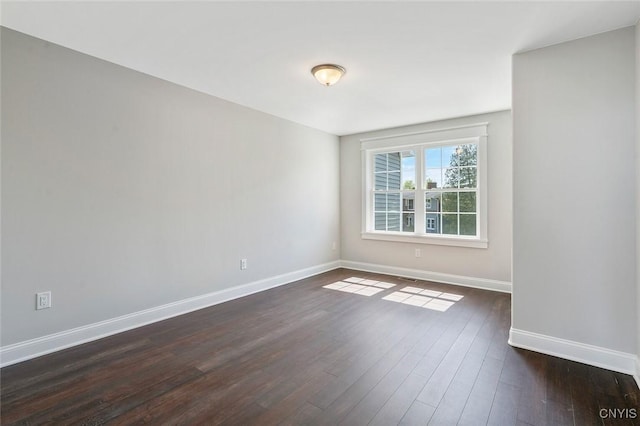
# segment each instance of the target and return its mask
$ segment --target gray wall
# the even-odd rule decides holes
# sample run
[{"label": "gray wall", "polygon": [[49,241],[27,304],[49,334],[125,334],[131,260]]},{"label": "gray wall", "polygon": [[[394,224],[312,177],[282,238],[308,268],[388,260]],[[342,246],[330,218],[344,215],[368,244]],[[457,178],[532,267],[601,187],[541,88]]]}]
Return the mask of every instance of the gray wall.
[{"label": "gray wall", "polygon": [[[432,272],[511,282],[511,206],[511,111],[493,113],[345,136],[341,137],[340,152],[342,260],[394,266]],[[361,238],[361,224],[362,180],[360,139],[459,126],[488,121],[488,233],[489,247],[485,249],[367,240]],[[415,258],[414,248],[421,248],[421,258]]]},{"label": "gray wall", "polygon": [[[2,346],[273,276],[340,259],[338,250],[332,250],[332,243],[339,240],[339,148],[337,137],[258,112],[2,28]],[[52,290],[53,308],[35,312],[35,292]],[[239,271],[240,257],[248,258],[248,270]]]},{"label": "gray wall", "polygon": [[513,61],[514,173],[513,328],[631,353],[636,353],[635,200],[634,79],[634,27],[619,30],[516,55]]}]

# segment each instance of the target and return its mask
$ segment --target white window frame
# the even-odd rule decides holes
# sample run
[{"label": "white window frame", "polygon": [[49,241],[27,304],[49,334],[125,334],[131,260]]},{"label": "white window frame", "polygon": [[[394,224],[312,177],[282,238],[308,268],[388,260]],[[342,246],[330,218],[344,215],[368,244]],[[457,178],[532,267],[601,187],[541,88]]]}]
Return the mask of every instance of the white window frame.
[{"label": "white window frame", "polygon": [[[487,229],[487,134],[488,123],[477,123],[464,126],[431,130],[387,136],[361,139],[362,177],[362,224],[361,235],[363,239],[455,246],[478,248],[488,248]],[[428,147],[469,143],[477,144],[478,149],[477,168],[477,236],[468,236],[437,234],[428,234],[425,230],[425,214],[419,214],[418,206],[425,206],[425,181],[424,148]],[[416,150],[416,185],[414,205],[415,214],[414,221],[415,232],[378,231],[374,230],[373,215],[373,163],[375,154],[395,150]]]}]

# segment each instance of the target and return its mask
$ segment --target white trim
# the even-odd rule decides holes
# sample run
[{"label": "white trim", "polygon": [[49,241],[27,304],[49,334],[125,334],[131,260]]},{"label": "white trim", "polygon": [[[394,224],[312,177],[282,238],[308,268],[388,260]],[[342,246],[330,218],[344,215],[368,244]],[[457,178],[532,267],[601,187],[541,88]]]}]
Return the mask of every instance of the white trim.
[{"label": "white trim", "polygon": [[222,290],[190,298],[91,324],[6,346],[0,348],[0,367],[6,366],[91,341],[180,315],[276,287],[318,274],[332,270],[340,267],[340,261],[331,262],[268,278]]},{"label": "white trim", "polygon": [[633,376],[638,387],[640,388],[640,357],[639,359],[637,355],[636,357],[635,360],[635,372],[633,375]]},{"label": "white trim", "polygon": [[442,273],[415,269],[352,261],[342,260],[340,265],[345,268],[363,271],[399,276],[403,277],[456,285],[507,293],[511,293],[511,284],[510,282],[481,278]]},{"label": "white trim", "polygon": [[360,139],[362,150],[367,150],[379,148],[392,147],[407,145],[460,139],[487,136],[487,130],[488,122],[481,122],[467,125],[429,130],[414,132],[396,134],[385,136],[365,138]]},{"label": "white trim", "polygon": [[432,234],[417,235],[412,233],[388,232],[361,232],[361,238],[364,239],[411,243],[453,246],[475,248],[488,248],[488,241],[485,239],[458,237],[452,237],[442,236],[438,234]]},{"label": "white trim", "polygon": [[636,355],[578,342],[512,328],[510,330],[508,343],[512,346],[563,358],[606,369],[626,374],[634,375],[637,382],[638,366],[638,359]]}]

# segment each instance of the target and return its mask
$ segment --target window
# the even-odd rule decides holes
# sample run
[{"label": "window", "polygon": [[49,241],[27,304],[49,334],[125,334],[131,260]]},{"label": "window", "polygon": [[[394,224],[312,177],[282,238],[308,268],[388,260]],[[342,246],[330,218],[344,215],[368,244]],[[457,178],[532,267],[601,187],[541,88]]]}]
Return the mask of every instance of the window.
[{"label": "window", "polygon": [[451,245],[486,248],[486,205],[485,150],[487,125],[483,124],[384,138],[362,140],[364,165],[363,238]]}]

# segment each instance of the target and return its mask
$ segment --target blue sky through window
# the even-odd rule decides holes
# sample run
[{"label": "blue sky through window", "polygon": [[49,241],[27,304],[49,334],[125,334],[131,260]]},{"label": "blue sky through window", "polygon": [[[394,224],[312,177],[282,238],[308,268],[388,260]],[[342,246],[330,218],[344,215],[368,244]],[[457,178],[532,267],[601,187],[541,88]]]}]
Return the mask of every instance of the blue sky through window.
[{"label": "blue sky through window", "polygon": [[416,183],[415,160],[416,160],[414,151],[407,151],[402,153],[402,188],[405,189],[405,183],[412,180],[414,187]]}]

